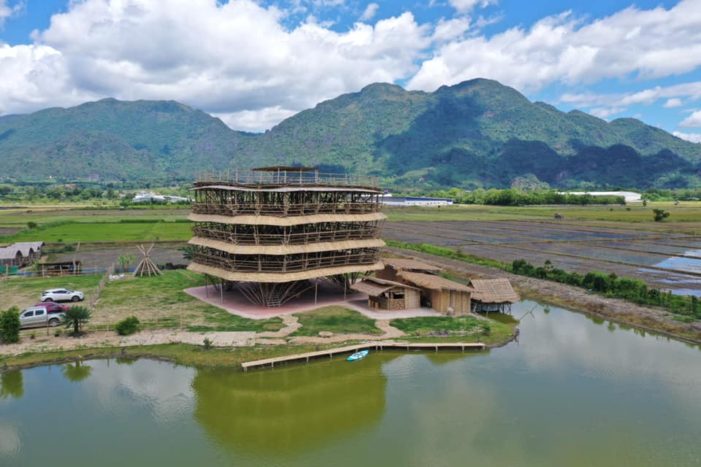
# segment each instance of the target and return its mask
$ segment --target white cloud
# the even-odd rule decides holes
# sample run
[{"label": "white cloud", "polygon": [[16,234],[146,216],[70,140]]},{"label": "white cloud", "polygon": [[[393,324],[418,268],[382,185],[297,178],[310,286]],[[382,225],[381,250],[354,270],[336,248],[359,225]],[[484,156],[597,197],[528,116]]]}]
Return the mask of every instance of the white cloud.
[{"label": "white cloud", "polygon": [[687,133],[675,131],[673,135],[684,140],[695,143],[701,143],[701,133]]},{"label": "white cloud", "polygon": [[460,38],[469,30],[471,21],[470,22],[470,17],[463,17],[453,18],[448,20],[441,18],[434,28],[433,38],[434,42],[438,43],[450,41]]},{"label": "white cloud", "polygon": [[174,99],[219,115],[229,122],[243,122],[246,129],[265,129],[272,121],[270,115],[286,115],[314,105],[321,100],[359,89],[372,82],[392,82],[409,77],[416,69],[416,60],[430,44],[430,27],[417,24],[411,12],[381,20],[374,25],[357,23],[349,31],[337,32],[307,21],[294,28],[283,27],[284,12],[274,7],[264,7],[252,0],[242,0],[221,4],[215,0],[87,0],[69,3],[68,11],[53,16],[48,29],[33,33],[34,44],[0,47],[0,113],[26,112],[53,105],[67,105],[107,96],[123,99]]},{"label": "white cloud", "polygon": [[249,131],[254,132],[270,128],[286,118],[290,117],[296,113],[295,111],[284,109],[279,106],[273,106],[257,110],[246,110],[230,113],[214,113],[213,115],[221,120],[230,127],[243,131]]},{"label": "white cloud", "polygon": [[438,48],[433,57],[423,63],[420,70],[410,81],[410,88],[430,90],[444,84],[451,84],[477,77],[488,77],[522,89],[537,89],[554,82],[569,84],[594,82],[602,79],[632,75],[645,78],[653,78],[690,72],[701,65],[701,10],[698,6],[698,0],[683,0],[670,9],[659,7],[647,10],[631,7],[604,18],[585,23],[568,12],[542,19],[528,29],[515,27],[489,37],[481,36],[448,43]]},{"label": "white cloud", "polygon": [[465,13],[470,11],[477,7],[485,7],[491,4],[496,4],[498,0],[449,0],[450,5],[454,8],[461,13]]},{"label": "white cloud", "polygon": [[2,27],[6,19],[18,13],[24,9],[25,5],[25,0],[17,0],[14,5],[10,5],[9,0],[0,0],[0,27]]},{"label": "white cloud", "polygon": [[379,9],[379,4],[375,3],[369,3],[362,14],[360,18],[361,21],[368,21],[375,17],[376,14]]},{"label": "white cloud", "polygon": [[701,110],[694,112],[680,123],[680,127],[701,127]]},{"label": "white cloud", "polygon": [[564,103],[570,104],[582,107],[601,106],[616,107],[623,111],[630,105],[650,105],[655,103],[661,99],[667,99],[664,105],[667,108],[673,108],[682,105],[682,98],[692,100],[697,100],[701,99],[701,81],[685,83],[666,87],[659,86],[632,93],[613,94],[573,93],[566,93],[561,96],[559,100]]}]

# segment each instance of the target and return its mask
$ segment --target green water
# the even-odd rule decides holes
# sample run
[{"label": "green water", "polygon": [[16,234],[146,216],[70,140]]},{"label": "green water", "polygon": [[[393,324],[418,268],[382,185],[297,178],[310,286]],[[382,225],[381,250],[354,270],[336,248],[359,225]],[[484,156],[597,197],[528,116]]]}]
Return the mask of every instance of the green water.
[{"label": "green water", "polygon": [[548,314],[530,301],[515,307],[516,317],[534,309],[522,319],[520,342],[481,354],[437,354],[373,353],[361,362],[332,361],[245,374],[228,370],[204,370],[151,361],[93,361],[78,365],[56,365],[3,374],[0,389],[0,466],[227,466],[231,465],[360,466],[696,466],[701,465],[701,353],[697,347],[636,332],[553,307]]}]

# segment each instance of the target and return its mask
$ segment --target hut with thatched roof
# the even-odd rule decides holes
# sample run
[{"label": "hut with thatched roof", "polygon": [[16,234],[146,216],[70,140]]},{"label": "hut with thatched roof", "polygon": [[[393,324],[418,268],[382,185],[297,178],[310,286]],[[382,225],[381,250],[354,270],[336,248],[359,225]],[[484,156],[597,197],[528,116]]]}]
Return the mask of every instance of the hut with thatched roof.
[{"label": "hut with thatched roof", "polygon": [[517,302],[521,299],[512,286],[509,280],[505,278],[497,278],[495,279],[471,279],[471,285],[473,289],[472,298],[472,310],[479,312],[509,312],[512,304]]}]

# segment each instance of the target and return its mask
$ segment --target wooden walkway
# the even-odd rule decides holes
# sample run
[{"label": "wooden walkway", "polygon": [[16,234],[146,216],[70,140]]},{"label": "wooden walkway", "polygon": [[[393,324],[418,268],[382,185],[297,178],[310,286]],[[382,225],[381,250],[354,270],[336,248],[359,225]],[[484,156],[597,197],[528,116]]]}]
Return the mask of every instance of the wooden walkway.
[{"label": "wooden walkway", "polygon": [[318,351],[264,359],[242,363],[241,366],[244,371],[248,371],[248,369],[266,367],[274,368],[276,364],[304,361],[308,363],[310,360],[323,357],[333,358],[335,355],[353,353],[362,350],[368,350],[372,349],[377,350],[391,349],[412,350],[432,350],[437,352],[439,350],[459,350],[463,352],[466,350],[485,350],[485,344],[481,343],[405,343],[380,342],[376,343],[368,343],[329,349]]}]

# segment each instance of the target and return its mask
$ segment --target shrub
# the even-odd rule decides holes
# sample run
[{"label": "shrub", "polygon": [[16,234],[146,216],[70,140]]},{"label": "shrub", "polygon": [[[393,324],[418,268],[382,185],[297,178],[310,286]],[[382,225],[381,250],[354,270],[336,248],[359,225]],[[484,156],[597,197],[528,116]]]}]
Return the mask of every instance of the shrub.
[{"label": "shrub", "polygon": [[124,336],[133,334],[139,331],[140,323],[139,319],[134,316],[130,316],[117,323],[115,327],[117,334]]},{"label": "shrub", "polygon": [[91,317],[91,313],[89,309],[85,307],[81,306],[73,306],[68,309],[65,313],[65,321],[66,327],[73,327],[73,335],[75,336],[80,334],[83,326]]},{"label": "shrub", "polygon": [[34,229],[38,227],[38,224],[36,222],[30,221],[31,222],[27,222],[27,225],[28,229]]},{"label": "shrub", "polygon": [[203,346],[204,350],[210,350],[213,344],[212,340],[207,337],[205,337],[203,341]]},{"label": "shrub", "polygon": [[19,315],[19,311],[16,306],[11,308],[0,313],[0,343],[15,343],[19,341],[20,322]]},{"label": "shrub", "polygon": [[662,209],[653,209],[653,214],[655,223],[656,222],[662,222],[662,221],[670,216],[670,213]]}]

